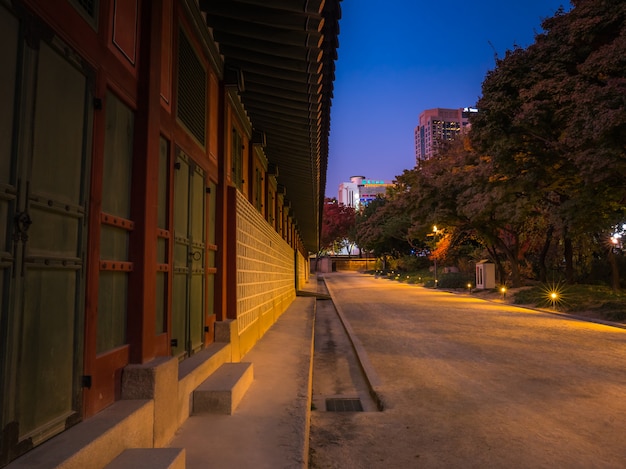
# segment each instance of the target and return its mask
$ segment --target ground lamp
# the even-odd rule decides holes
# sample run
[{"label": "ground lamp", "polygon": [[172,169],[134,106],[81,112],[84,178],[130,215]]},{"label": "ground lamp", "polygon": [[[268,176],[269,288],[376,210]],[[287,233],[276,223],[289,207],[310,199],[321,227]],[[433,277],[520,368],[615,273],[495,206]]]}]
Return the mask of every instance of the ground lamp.
[{"label": "ground lamp", "polygon": [[551,292],[549,296],[552,306],[552,308],[556,310],[556,304],[558,300],[558,293],[554,291],[552,292]]}]

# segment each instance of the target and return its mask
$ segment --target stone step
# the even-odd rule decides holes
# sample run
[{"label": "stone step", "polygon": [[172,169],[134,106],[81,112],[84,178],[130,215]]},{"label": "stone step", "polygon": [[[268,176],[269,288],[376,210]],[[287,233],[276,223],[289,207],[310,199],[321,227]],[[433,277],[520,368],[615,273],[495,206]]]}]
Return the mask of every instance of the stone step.
[{"label": "stone step", "polygon": [[107,469],[136,469],[140,468],[161,469],[185,469],[185,448],[132,448],[124,451],[104,468]]},{"label": "stone step", "polygon": [[116,402],[92,417],[85,420],[30,451],[8,465],[6,469],[44,469],[103,468],[117,455],[129,448],[153,448],[154,406],[153,400],[122,400]]},{"label": "stone step", "polygon": [[199,385],[193,393],[193,414],[206,413],[232,414],[243,397],[253,380],[253,367],[252,363],[226,363],[222,365],[203,382]]}]

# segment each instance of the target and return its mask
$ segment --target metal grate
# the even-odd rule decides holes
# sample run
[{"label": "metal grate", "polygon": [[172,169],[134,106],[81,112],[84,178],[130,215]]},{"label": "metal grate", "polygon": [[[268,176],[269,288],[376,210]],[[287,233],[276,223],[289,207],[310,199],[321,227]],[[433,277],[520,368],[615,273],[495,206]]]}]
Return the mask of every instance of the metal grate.
[{"label": "metal grate", "polygon": [[327,398],[326,401],[326,410],[330,412],[362,412],[363,408],[360,399],[356,398]]},{"label": "metal grate", "polygon": [[180,120],[196,139],[203,145],[205,144],[206,112],[206,102],[207,74],[202,64],[198,58],[190,42],[181,29],[179,36],[178,79],[178,100],[177,115]]}]

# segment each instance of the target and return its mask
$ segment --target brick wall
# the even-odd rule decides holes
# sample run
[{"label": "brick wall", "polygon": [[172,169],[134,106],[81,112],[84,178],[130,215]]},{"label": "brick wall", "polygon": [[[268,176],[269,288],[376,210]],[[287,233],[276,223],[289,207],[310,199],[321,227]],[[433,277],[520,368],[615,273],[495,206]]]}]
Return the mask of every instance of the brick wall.
[{"label": "brick wall", "polygon": [[246,199],[241,193],[237,193],[237,324],[240,341],[241,355],[245,354],[288,307],[295,298],[295,278],[294,251],[268,223],[264,218]]},{"label": "brick wall", "polygon": [[303,256],[299,250],[297,253],[298,278],[298,286],[299,290],[304,288],[309,278],[309,268],[308,259]]}]

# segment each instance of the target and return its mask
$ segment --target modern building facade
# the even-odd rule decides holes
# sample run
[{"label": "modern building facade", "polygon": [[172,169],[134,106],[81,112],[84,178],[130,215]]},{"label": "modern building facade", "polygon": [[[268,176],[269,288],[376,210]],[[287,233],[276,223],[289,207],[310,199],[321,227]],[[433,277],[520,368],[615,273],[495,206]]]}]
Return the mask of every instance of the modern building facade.
[{"label": "modern building facade", "polygon": [[344,182],[339,185],[338,194],[338,202],[357,209],[366,205],[378,196],[385,196],[387,188],[393,185],[392,181],[379,180],[369,179],[364,176],[352,176],[349,182]]},{"label": "modern building facade", "polygon": [[359,187],[360,181],[366,178],[363,176],[351,176],[349,182],[344,182],[340,183],[338,190],[338,202],[347,206],[356,208],[359,204],[359,193],[360,195]]},{"label": "modern building facade", "polygon": [[[299,285],[307,280],[309,252],[317,252],[326,175],[330,114],[341,0],[319,0],[291,3],[278,0],[226,0],[0,0],[0,223],[0,467],[45,449],[43,443],[77,427],[90,436],[101,424],[89,425],[103,415],[120,423],[124,438],[106,437],[104,454],[90,460],[90,467],[102,467],[129,446],[164,446],[189,414],[189,394],[223,361],[239,361],[294,300]],[[64,467],[89,467],[77,460]]]},{"label": "modern building facade", "polygon": [[419,122],[414,131],[416,163],[419,166],[421,162],[427,160],[436,154],[442,142],[453,140],[456,136],[465,131],[469,128],[469,116],[471,112],[475,112],[475,109],[469,108],[452,109],[440,108],[436,108],[423,111],[419,117]]}]

